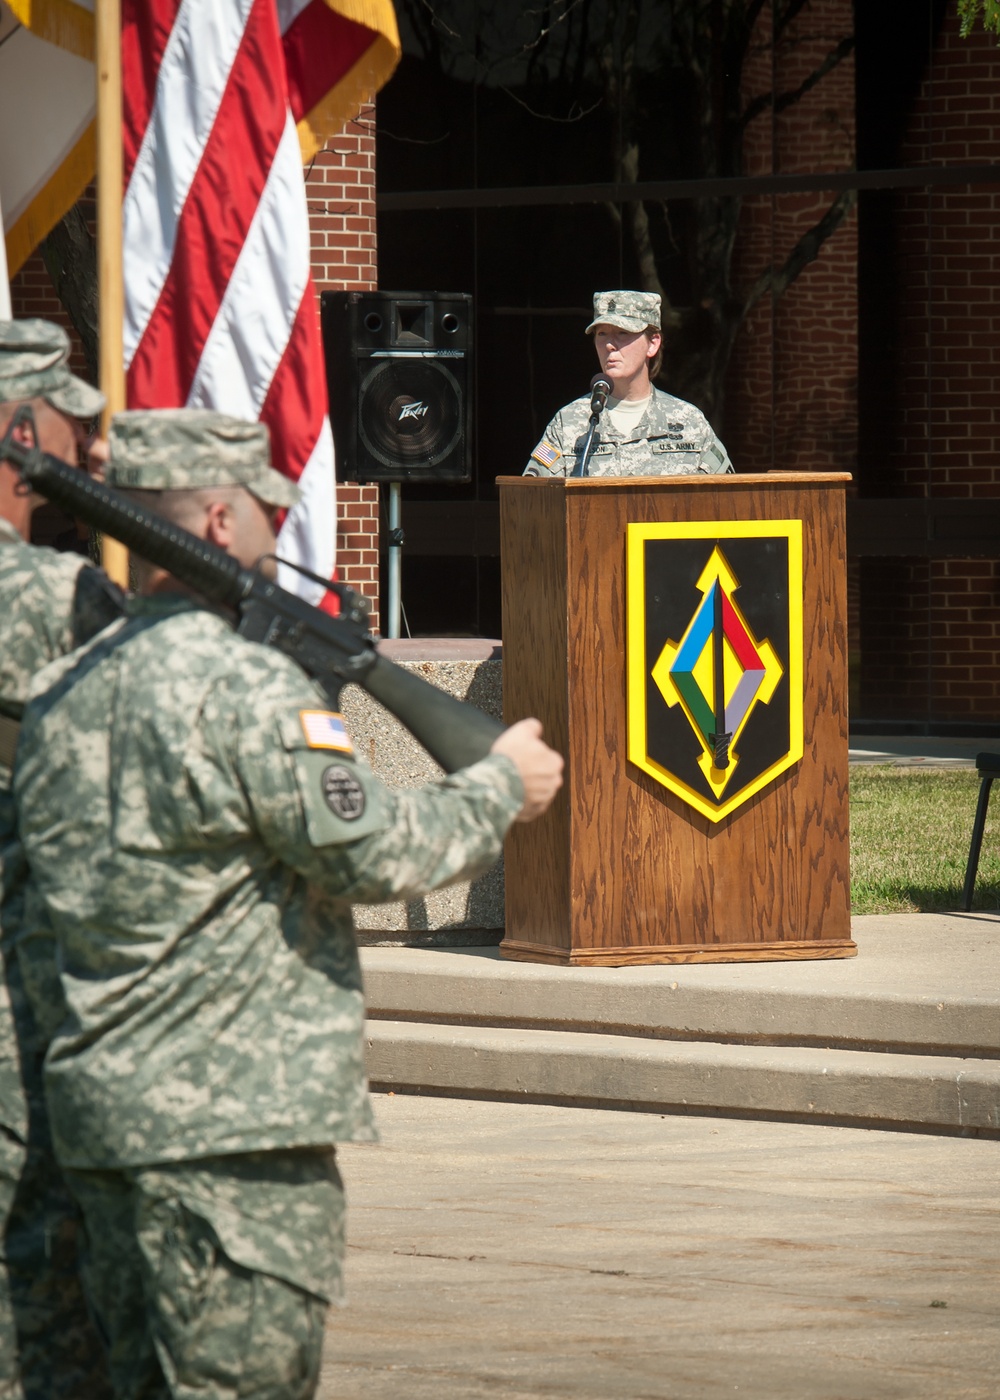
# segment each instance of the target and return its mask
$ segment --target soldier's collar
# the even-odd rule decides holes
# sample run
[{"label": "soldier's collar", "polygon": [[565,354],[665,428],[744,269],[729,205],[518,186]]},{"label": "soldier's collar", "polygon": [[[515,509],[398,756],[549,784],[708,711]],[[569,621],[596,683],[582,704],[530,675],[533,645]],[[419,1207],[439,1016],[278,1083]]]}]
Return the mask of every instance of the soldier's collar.
[{"label": "soldier's collar", "polygon": [[199,599],[188,594],[163,592],[149,595],[139,594],[130,595],[126,600],[125,607],[126,614],[131,617],[164,617],[186,612],[201,611],[216,612],[216,609]]}]

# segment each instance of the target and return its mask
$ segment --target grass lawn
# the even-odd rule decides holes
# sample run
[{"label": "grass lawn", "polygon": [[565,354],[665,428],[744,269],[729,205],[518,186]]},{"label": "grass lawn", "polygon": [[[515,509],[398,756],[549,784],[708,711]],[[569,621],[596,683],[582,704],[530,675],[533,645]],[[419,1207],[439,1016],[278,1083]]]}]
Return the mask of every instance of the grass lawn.
[{"label": "grass lawn", "polygon": [[[851,868],[852,913],[862,914],[959,909],[979,786],[976,770],[913,769],[886,765],[854,765],[850,771]],[[1000,911],[1000,779],[992,792],[972,908]]]}]

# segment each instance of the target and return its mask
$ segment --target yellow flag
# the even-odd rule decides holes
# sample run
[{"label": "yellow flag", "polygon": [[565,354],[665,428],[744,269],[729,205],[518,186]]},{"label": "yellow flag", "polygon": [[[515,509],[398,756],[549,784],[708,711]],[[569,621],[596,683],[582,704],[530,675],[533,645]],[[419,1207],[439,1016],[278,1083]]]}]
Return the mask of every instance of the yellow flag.
[{"label": "yellow flag", "polygon": [[94,0],[0,0],[0,199],[9,273],[12,277],[53,226],[67,213],[93,178],[95,166],[94,120],[96,93],[94,66]]},{"label": "yellow flag", "polygon": [[[5,244],[4,240],[0,238],[0,320],[10,319],[12,315],[6,257]],[[0,205],[0,225],[2,225],[2,205]]]}]

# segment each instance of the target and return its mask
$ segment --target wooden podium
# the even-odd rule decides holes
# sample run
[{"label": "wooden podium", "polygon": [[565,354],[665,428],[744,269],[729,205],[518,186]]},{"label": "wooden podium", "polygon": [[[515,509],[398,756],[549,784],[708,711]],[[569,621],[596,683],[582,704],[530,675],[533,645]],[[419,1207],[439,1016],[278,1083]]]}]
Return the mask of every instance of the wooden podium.
[{"label": "wooden podium", "polygon": [[850,957],[848,770],[844,474],[773,473],[761,475],[565,479],[500,478],[505,719],[536,715],[567,762],[564,789],[541,821],[512,828],[506,847],[506,958],[564,964],[626,964]]}]

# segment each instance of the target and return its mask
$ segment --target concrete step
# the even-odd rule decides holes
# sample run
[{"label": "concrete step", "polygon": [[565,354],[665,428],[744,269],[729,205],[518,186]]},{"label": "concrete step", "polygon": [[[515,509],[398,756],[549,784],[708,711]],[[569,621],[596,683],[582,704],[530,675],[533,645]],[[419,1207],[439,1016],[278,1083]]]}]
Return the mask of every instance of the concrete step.
[{"label": "concrete step", "polygon": [[1000,1125],[1000,915],[877,916],[853,921],[860,956],[851,960],[602,968],[567,968],[502,961],[496,949],[365,948],[361,951],[369,1010],[369,1074],[379,1088],[681,1112],[707,1112],[995,1135]]},{"label": "concrete step", "polygon": [[788,1047],[770,1047],[667,1041],[585,1033],[434,1025],[399,1021],[372,1021],[368,1026],[367,1057],[372,1084],[379,1089],[650,1111],[731,1114],[829,1123],[984,1133],[1000,1129],[1000,1062],[989,1060]]}]

